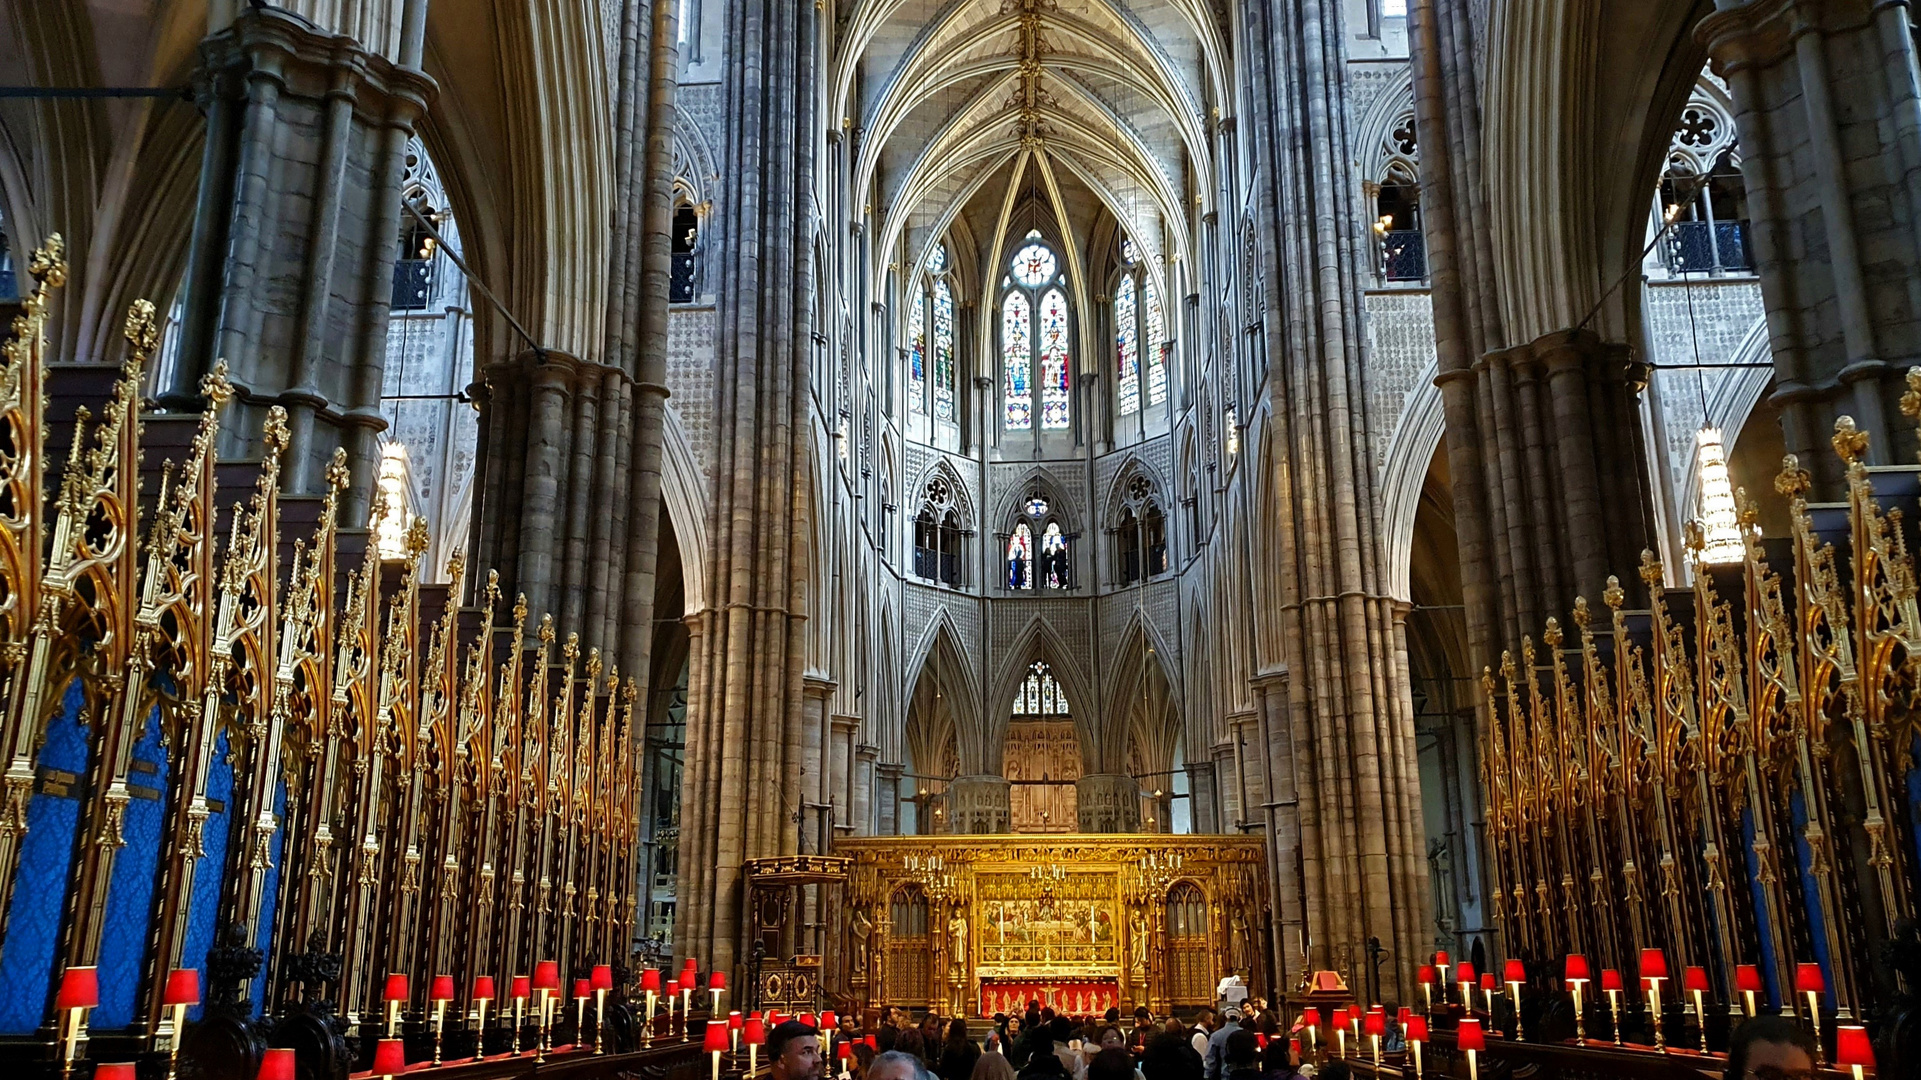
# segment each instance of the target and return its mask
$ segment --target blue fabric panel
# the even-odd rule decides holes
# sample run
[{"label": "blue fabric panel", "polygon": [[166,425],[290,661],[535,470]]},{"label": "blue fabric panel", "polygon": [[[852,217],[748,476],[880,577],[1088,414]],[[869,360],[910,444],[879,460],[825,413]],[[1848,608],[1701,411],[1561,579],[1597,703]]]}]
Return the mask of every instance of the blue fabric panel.
[{"label": "blue fabric panel", "polygon": [[[257,937],[257,947],[261,949],[264,956],[270,956],[273,948],[272,938],[282,863],[282,853],[285,828],[275,830],[270,842],[270,865],[265,875],[258,917],[260,921]],[[259,1017],[264,1009],[267,986],[267,965],[265,961],[253,982],[250,992],[254,1016]],[[274,800],[274,819],[284,825],[287,793],[284,781],[277,779]]]},{"label": "blue fabric panel", "polygon": [[[54,962],[63,908],[70,882],[82,790],[76,782],[64,795],[34,793],[28,806],[28,830],[22,841],[19,868],[10,908],[4,948],[0,948],[0,986],[13,988],[0,996],[0,1034],[30,1034],[41,1025],[50,1004]],[[81,777],[86,775],[91,731],[80,722],[84,694],[77,680],[69,689],[48,727],[47,737],[36,762],[41,771],[55,770]]]},{"label": "blue fabric panel", "polygon": [[1741,820],[1744,860],[1761,952],[1760,967],[1766,990],[1766,1004],[1779,1007],[1781,987],[1776,984],[1776,956],[1773,944],[1770,918],[1764,888],[1759,881],[1759,864],[1753,850],[1755,835],[1753,811],[1751,806],[1742,812]]},{"label": "blue fabric panel", "polygon": [[[206,854],[196,861],[193,889],[181,956],[181,966],[200,969],[203,990],[207,986],[206,957],[214,941],[231,829],[234,779],[232,764],[228,759],[230,741],[224,730],[218,735],[208,776],[206,796],[214,809],[203,827],[203,844]],[[202,1005],[189,1008],[188,1016],[196,1022],[200,1017]]]},{"label": "blue fabric panel", "polygon": [[1829,989],[1825,996],[1827,1008],[1835,1007],[1833,992],[1832,960],[1828,952],[1825,933],[1825,920],[1817,880],[1811,871],[1811,852],[1802,834],[1807,821],[1806,807],[1801,793],[1797,791],[1790,796],[1791,811],[1795,830],[1795,848],[1797,869],[1802,881],[1802,891],[1807,910],[1815,959],[1822,967],[1824,983]]},{"label": "blue fabric panel", "polygon": [[105,921],[98,957],[101,1002],[90,1017],[90,1027],[112,1031],[134,1023],[145,955],[148,948],[166,819],[170,767],[166,747],[162,744],[160,714],[157,708],[149,713],[141,736],[132,753],[128,781],[131,797],[125,812],[123,834],[126,844],[116,852],[105,907]]}]

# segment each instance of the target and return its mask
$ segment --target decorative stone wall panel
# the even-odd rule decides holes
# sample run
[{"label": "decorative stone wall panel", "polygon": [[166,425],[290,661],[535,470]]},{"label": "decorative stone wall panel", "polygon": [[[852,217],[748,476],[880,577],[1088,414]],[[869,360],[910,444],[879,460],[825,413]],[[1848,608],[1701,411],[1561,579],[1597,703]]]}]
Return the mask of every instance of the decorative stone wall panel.
[{"label": "decorative stone wall panel", "polygon": [[713,461],[713,431],[716,310],[710,307],[674,307],[669,316],[667,376],[670,395],[667,407],[675,409],[687,434],[692,451],[703,472],[710,480]]},{"label": "decorative stone wall panel", "polygon": [[1388,442],[1417,387],[1421,372],[1436,361],[1431,299],[1426,289],[1370,291],[1364,297],[1369,348],[1368,361],[1363,376],[1368,411],[1367,422],[1370,447],[1377,477],[1385,464]]}]

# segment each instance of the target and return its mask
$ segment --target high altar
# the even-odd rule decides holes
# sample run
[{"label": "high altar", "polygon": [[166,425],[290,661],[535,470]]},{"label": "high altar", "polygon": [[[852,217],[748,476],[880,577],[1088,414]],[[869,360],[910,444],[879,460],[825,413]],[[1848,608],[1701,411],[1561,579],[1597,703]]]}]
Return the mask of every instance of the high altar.
[{"label": "high altar", "polygon": [[828,961],[829,982],[855,1003],[929,1008],[946,1015],[984,1015],[1017,1010],[1032,998],[1076,1016],[1144,1004],[1159,1013],[1209,1004],[1223,975],[1239,974],[1254,993],[1263,993],[1269,924],[1264,847],[1259,837],[1157,835],[1010,835],[868,837],[837,841],[833,853],[846,860],[847,884]]}]

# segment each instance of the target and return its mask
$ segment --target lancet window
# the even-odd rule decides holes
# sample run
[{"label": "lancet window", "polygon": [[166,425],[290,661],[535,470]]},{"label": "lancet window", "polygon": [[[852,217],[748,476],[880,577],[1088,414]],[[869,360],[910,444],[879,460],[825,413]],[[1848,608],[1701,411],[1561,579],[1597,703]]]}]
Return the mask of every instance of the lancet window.
[{"label": "lancet window", "polygon": [[1144,405],[1157,407],[1165,402],[1167,389],[1166,362],[1167,341],[1164,312],[1156,283],[1139,258],[1137,249],[1131,239],[1122,240],[1122,270],[1114,292],[1114,327],[1118,370],[1116,374],[1118,416],[1137,414]]},{"label": "lancet window", "polygon": [[1069,535],[1064,531],[1047,498],[1037,492],[1024,501],[1018,520],[1007,539],[1006,558],[1006,587],[1012,590],[1033,590],[1039,588],[1063,590],[1072,587],[1072,570]]},{"label": "lancet window", "polygon": [[945,476],[935,476],[928,481],[923,491],[922,503],[914,522],[914,574],[922,579],[952,586],[960,585],[962,526],[951,485]]},{"label": "lancet window", "polygon": [[945,424],[957,423],[956,304],[949,257],[944,245],[936,245],[912,289],[909,306],[907,342],[908,376],[907,392],[909,413],[914,416],[926,416]]},{"label": "lancet window", "polygon": [[1127,585],[1165,573],[1169,567],[1166,521],[1158,491],[1145,475],[1137,473],[1125,482],[1117,515],[1112,527],[1117,555],[1117,582]]},{"label": "lancet window", "polygon": [[1042,432],[1068,430],[1071,425],[1071,306],[1067,294],[1067,281],[1057,256],[1037,232],[1030,232],[1013,258],[1004,279],[1000,312],[1004,426],[1008,432],[1032,431],[1037,425]]}]

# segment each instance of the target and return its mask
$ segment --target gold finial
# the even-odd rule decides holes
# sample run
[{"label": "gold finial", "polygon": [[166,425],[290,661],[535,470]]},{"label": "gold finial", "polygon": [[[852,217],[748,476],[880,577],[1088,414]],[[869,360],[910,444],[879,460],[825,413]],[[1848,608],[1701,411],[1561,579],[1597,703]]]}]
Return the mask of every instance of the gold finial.
[{"label": "gold finial", "polygon": [[591,647],[588,652],[586,667],[586,673],[590,683],[590,690],[592,683],[597,681],[603,669],[599,647]]},{"label": "gold finial", "polygon": [[1850,416],[1843,415],[1836,418],[1831,444],[1844,463],[1851,466],[1866,455],[1869,444],[1869,435],[1864,431],[1859,430]]},{"label": "gold finial", "polygon": [[1704,531],[1698,519],[1690,518],[1683,525],[1683,536],[1684,546],[1690,551],[1698,553],[1704,550],[1706,544]]},{"label": "gold finial", "polygon": [[144,359],[157,347],[159,337],[154,305],[149,300],[139,299],[131,305],[125,326],[124,335],[133,348],[137,356]]},{"label": "gold finial", "polygon": [[513,609],[513,618],[517,636],[520,629],[524,624],[529,612],[526,596],[524,593],[517,593],[516,602]]},{"label": "gold finial", "polygon": [[1651,587],[1659,586],[1665,573],[1660,561],[1654,558],[1653,554],[1649,549],[1644,549],[1641,554],[1641,562],[1639,574],[1644,583]]},{"label": "gold finial", "polygon": [[28,270],[34,278],[47,286],[56,288],[64,286],[66,282],[65,244],[62,234],[56,232],[48,236],[43,245],[34,251]]},{"label": "gold finial", "polygon": [[1546,621],[1545,628],[1543,634],[1543,640],[1549,647],[1558,649],[1563,642],[1564,638],[1558,619],[1550,615]]},{"label": "gold finial", "polygon": [[326,483],[336,491],[345,491],[350,480],[350,471],[347,466],[347,453],[344,447],[337,447],[334,451],[325,475]]},{"label": "gold finial", "polygon": [[1516,677],[1517,667],[1511,650],[1503,650],[1501,664],[1501,670],[1504,678],[1511,681]]},{"label": "gold finial", "polygon": [[[551,614],[542,614],[537,633],[537,638],[545,645],[551,644],[555,637],[555,631],[553,625],[553,619]],[[525,606],[524,595],[517,610],[524,610]]]},{"label": "gold finial", "polygon": [[1737,520],[1742,527],[1752,527],[1757,524],[1759,513],[1758,507],[1748,495],[1744,487],[1736,487],[1735,496],[1737,512]]},{"label": "gold finial", "polygon": [[277,405],[270,408],[263,435],[268,457],[276,457],[286,449],[290,441],[290,433],[287,411],[282,407]]},{"label": "gold finial", "polygon": [[209,400],[213,408],[217,409],[226,405],[233,395],[226,362],[222,359],[217,361],[212,371],[201,380],[201,395]]},{"label": "gold finial", "polygon": [[1584,596],[1576,596],[1572,616],[1576,625],[1583,630],[1587,629],[1591,622],[1591,615],[1588,603]]},{"label": "gold finial", "polygon": [[1793,454],[1787,454],[1782,461],[1782,468],[1775,481],[1775,487],[1777,492],[1792,499],[1797,498],[1809,490],[1811,483],[1810,474],[1799,466],[1798,457]]},{"label": "gold finial", "polygon": [[1625,592],[1621,589],[1618,576],[1609,574],[1603,596],[1604,603],[1611,609],[1618,610],[1623,606],[1625,599]]},{"label": "gold finial", "polygon": [[422,515],[415,515],[408,532],[406,549],[409,560],[415,560],[427,550],[430,535],[426,518]]}]

